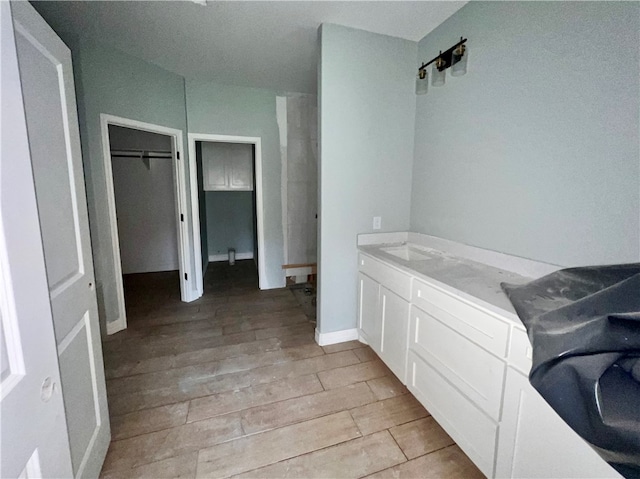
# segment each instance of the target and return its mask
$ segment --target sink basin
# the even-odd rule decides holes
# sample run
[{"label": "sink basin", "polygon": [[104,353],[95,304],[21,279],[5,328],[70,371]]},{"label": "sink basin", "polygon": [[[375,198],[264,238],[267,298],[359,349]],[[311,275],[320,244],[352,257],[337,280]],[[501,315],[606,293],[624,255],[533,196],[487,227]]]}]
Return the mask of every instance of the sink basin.
[{"label": "sink basin", "polygon": [[408,245],[400,245],[402,246],[385,247],[381,248],[381,252],[382,251],[406,261],[421,261],[430,259],[428,255],[416,248],[412,247]]}]

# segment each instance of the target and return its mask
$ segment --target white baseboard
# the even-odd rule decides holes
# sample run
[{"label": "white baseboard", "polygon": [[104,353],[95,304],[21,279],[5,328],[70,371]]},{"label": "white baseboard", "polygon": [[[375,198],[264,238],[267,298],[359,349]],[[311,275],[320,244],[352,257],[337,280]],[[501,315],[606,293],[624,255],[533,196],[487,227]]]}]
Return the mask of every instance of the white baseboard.
[{"label": "white baseboard", "polygon": [[345,342],[359,339],[358,332],[356,328],[344,330],[327,333],[320,333],[317,328],[315,331],[315,339],[318,345],[323,346]]},{"label": "white baseboard", "polygon": [[[228,254],[224,253],[226,254],[209,255],[209,262],[224,262],[228,261]],[[240,260],[253,259],[254,257],[253,252],[247,252],[245,253],[236,253],[235,259]]]},{"label": "white baseboard", "polygon": [[109,322],[106,323],[106,327],[107,335],[110,335],[118,332],[122,330],[126,329],[126,321],[125,319],[121,317],[115,321]]}]

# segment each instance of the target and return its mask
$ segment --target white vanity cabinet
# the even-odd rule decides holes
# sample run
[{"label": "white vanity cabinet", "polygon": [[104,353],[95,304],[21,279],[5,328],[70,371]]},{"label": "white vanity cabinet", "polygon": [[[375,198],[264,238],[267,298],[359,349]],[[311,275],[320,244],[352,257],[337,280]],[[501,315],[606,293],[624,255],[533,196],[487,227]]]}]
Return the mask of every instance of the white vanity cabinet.
[{"label": "white vanity cabinet", "polygon": [[509,357],[512,363],[507,369],[504,397],[503,419],[501,423],[497,453],[495,477],[500,478],[573,478],[577,479],[598,478],[620,478],[619,474],[612,468],[575,432],[563,421],[530,384],[527,376],[531,366],[531,347],[525,331],[514,328],[512,335]]},{"label": "white vanity cabinet", "polygon": [[253,160],[250,155],[237,155],[204,157],[203,160],[203,189],[206,191],[252,191],[254,187],[253,182]]},{"label": "white vanity cabinet", "polygon": [[604,461],[557,415],[528,382],[527,376],[531,366],[532,348],[522,324],[502,315],[466,294],[405,270],[361,252],[359,256],[359,312],[358,325],[360,338],[368,343],[488,478],[620,478],[619,474]]},{"label": "white vanity cabinet", "polygon": [[401,381],[405,383],[408,333],[409,325],[409,302],[411,277],[366,255],[360,254],[359,259],[359,298],[358,325],[360,338],[370,345],[373,349]]}]

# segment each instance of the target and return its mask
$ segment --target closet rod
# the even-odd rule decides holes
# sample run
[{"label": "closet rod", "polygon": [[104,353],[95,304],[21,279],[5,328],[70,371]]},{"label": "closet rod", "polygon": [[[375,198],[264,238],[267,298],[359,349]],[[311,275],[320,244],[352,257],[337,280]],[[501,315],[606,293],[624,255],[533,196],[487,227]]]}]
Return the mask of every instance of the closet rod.
[{"label": "closet rod", "polygon": [[111,156],[113,157],[124,158],[136,158],[141,159],[139,158],[156,159],[171,159],[172,157],[170,154],[165,156],[156,155],[152,155],[120,154],[113,154],[112,152]]},{"label": "closet rod", "polygon": [[158,150],[116,149],[112,149],[110,153],[112,157],[131,158],[141,158],[152,159],[173,158],[173,152],[166,150]]}]

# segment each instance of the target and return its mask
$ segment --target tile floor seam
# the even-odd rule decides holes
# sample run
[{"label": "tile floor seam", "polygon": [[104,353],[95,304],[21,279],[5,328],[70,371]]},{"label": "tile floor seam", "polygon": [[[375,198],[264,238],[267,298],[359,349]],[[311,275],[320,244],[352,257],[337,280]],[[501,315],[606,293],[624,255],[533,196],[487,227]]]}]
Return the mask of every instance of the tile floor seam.
[{"label": "tile floor seam", "polygon": [[[120,443],[124,441],[137,438],[148,435],[165,431],[169,431],[178,427],[183,426],[189,424],[193,424],[201,421],[195,421],[191,423],[187,423],[175,426],[169,427],[147,432],[124,438],[118,439],[112,439],[110,444],[115,444]],[[245,437],[245,435],[238,437],[223,441],[224,442],[213,444],[216,445],[233,440]],[[177,455],[181,455],[185,453],[181,453]],[[211,417],[206,419],[212,419]],[[211,445],[206,447],[212,447]],[[169,457],[175,457],[174,455]],[[156,460],[151,462],[157,462]],[[221,417],[220,415],[216,417]],[[242,429],[242,425],[240,424],[240,425]],[[147,462],[143,464],[148,464]]]},{"label": "tile floor seam", "polygon": [[[111,443],[119,443],[119,442],[139,437],[151,434],[160,432],[165,431],[189,424],[193,424],[187,422],[185,417],[185,422],[180,424],[176,424],[171,426],[159,428],[160,429],[154,429],[150,431],[143,432],[129,436],[124,437],[120,438],[113,438],[113,433]],[[206,419],[211,419],[210,417]]]},{"label": "tile floor seam", "polygon": [[[215,393],[209,394],[202,396],[191,397],[170,403],[165,403],[147,408],[140,409],[130,412],[136,412],[140,410],[149,409],[177,403],[189,401],[195,399],[199,399],[214,394],[218,394],[234,390],[236,389],[231,389],[218,391]],[[310,358],[304,358],[292,361],[284,361],[280,363],[271,364],[237,372],[237,373],[241,373],[283,364],[292,364],[298,362],[322,356],[314,356]],[[108,388],[107,389],[107,395],[111,397],[118,397],[130,394],[140,393],[140,391],[117,393],[109,393]],[[271,381],[267,381],[258,383],[253,383],[250,385],[239,389],[245,389],[249,387],[253,387],[256,385],[269,384],[281,380],[282,378],[278,379],[275,379]],[[142,391],[156,391],[166,389],[164,386],[163,388],[153,389],[146,389]],[[315,373],[320,372],[329,371],[338,368],[332,368],[328,369],[324,369]],[[236,374],[236,372],[232,373],[226,373],[222,375],[213,377],[218,377],[232,374]],[[342,352],[330,353],[330,355],[343,353],[345,351],[340,351]],[[120,416],[128,413],[115,415]],[[298,378],[302,376],[294,376]]]},{"label": "tile floor seam", "polygon": [[397,426],[393,426],[391,427],[386,429],[386,430],[389,434],[394,442],[398,447],[407,461],[409,461],[409,459],[404,450],[397,441],[395,437],[391,431],[391,428]]},{"label": "tile floor seam", "polygon": [[447,445],[441,447],[425,453],[415,457],[409,460],[414,460],[424,456],[427,456],[438,452],[449,448],[456,447],[457,443],[453,442],[455,443]]},{"label": "tile floor seam", "polygon": [[[363,438],[364,436],[361,435],[358,437],[344,440],[340,442],[326,446],[321,447],[305,453],[299,455],[284,459],[265,465],[249,470],[236,474],[230,476],[226,476],[220,479],[231,479],[243,475],[268,467],[294,459],[299,458],[313,454],[323,450],[329,449],[349,442]],[[369,474],[373,474],[379,471],[375,471]]]},{"label": "tile floor seam", "polygon": [[[323,355],[313,355],[305,357],[293,361],[283,358],[272,363],[264,364],[235,371],[212,376],[213,377],[217,377],[232,374],[241,373],[267,367],[300,361],[322,356]],[[214,365],[214,363],[220,363],[228,359],[223,360],[216,360],[174,368],[170,368],[163,370],[137,374],[133,375],[107,379],[107,385],[115,380],[118,380],[153,374],[157,374],[169,371],[175,371],[179,369],[187,368],[193,366],[202,366],[208,364]],[[283,350],[277,350],[275,351],[267,351],[253,355],[244,355],[241,357],[257,356],[262,354],[266,354],[270,352],[285,351]],[[126,391],[121,393],[111,393],[114,395],[130,394],[140,391]],[[151,389],[143,388],[147,391]],[[165,389],[163,387],[156,389]],[[228,358],[232,360],[236,358]],[[326,372],[330,370],[322,370]]]},{"label": "tile floor seam", "polygon": [[357,429],[360,435],[360,437],[364,437],[365,436],[362,432],[352,413],[353,410],[357,408],[353,408],[349,410],[348,409],[349,414]]},{"label": "tile floor seam", "polygon": [[[268,432],[277,431],[277,430],[291,426],[302,424],[306,422],[319,419],[336,414],[343,411],[339,410],[337,411],[328,412],[315,416],[307,417],[307,418],[289,423],[287,423],[266,429],[260,430],[245,434],[246,435],[241,437],[249,437]],[[360,431],[359,427],[358,430],[363,438],[364,436]],[[236,438],[232,440],[240,439],[241,438]],[[367,435],[376,434],[375,433],[373,433]]]},{"label": "tile floor seam", "polygon": [[[184,367],[202,365],[212,361],[204,361],[202,362],[191,363],[183,366],[179,366],[147,372],[137,373],[128,375],[109,378],[109,380],[133,377],[156,372],[170,371],[171,370],[180,369]],[[149,359],[156,359],[176,357],[176,354],[170,354],[165,356],[157,356]],[[239,354],[236,356],[229,356],[224,359],[233,359],[241,357],[248,356],[245,354]],[[262,352],[280,351],[284,351],[288,349],[293,349],[295,346],[292,347],[274,350],[270,350],[268,349]],[[301,338],[308,335],[304,334],[296,335],[289,336],[286,338]],[[254,342],[263,341],[267,341],[274,338],[265,338],[267,339],[254,341]],[[241,344],[251,344],[249,343],[238,343]],[[327,354],[323,352],[323,356]],[[262,353],[256,353],[257,355]],[[214,349],[212,348],[206,348],[209,349]]]}]

